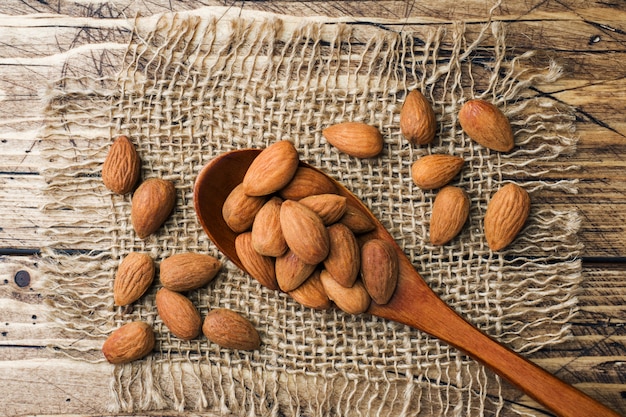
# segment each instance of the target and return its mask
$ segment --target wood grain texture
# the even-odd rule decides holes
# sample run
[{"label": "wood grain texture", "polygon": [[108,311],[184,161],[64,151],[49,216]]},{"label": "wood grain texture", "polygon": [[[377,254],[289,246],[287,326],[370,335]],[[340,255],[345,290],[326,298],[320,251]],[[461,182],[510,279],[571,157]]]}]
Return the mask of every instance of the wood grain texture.
[{"label": "wood grain texture", "polygon": [[[39,208],[46,203],[40,189],[43,185],[40,130],[42,124],[43,98],[51,80],[64,71],[99,75],[114,70],[117,56],[104,51],[82,48],[91,43],[123,46],[130,29],[121,19],[170,11],[182,11],[207,6],[223,6],[302,16],[328,15],[361,25],[372,25],[396,31],[432,24],[445,24],[455,20],[465,20],[468,31],[477,30],[488,14],[491,5],[481,0],[403,1],[304,1],[120,0],[113,4],[95,1],[43,0],[11,0],[0,3],[0,191],[0,387],[4,400],[1,415],[99,415],[107,412],[106,396],[110,366],[59,358],[45,347],[51,342],[71,340],[79,348],[94,346],[95,340],[72,340],[72,335],[53,330],[41,294],[37,252],[51,242],[43,231],[72,213],[60,209],[51,217],[43,216]],[[542,192],[536,196],[540,203],[564,211],[576,210],[582,214],[581,238],[585,281],[579,299],[581,311],[571,324],[572,337],[560,345],[530,354],[528,358],[626,416],[626,280],[626,184],[625,177],[626,125],[626,6],[623,1],[508,1],[494,10],[493,19],[505,22],[509,45],[515,45],[515,53],[537,50],[530,65],[545,68],[552,60],[562,66],[564,74],[556,83],[536,86],[536,94],[574,108],[579,146],[566,160],[580,169],[563,171],[563,161],[542,162],[548,179],[578,179],[578,194]],[[536,412],[539,406],[505,383],[502,396],[520,410]],[[65,58],[71,54],[88,54],[91,65],[84,67],[64,67]],[[15,284],[15,273],[28,270],[32,282],[23,288]],[[94,249],[93,245],[80,244],[71,249]]]}]

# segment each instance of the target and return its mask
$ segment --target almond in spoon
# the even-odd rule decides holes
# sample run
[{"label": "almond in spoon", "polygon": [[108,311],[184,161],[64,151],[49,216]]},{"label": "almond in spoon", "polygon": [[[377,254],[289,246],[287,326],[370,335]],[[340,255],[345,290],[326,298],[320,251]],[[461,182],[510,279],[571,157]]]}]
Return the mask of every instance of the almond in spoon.
[{"label": "almond in spoon", "polygon": [[328,232],[321,219],[315,212],[302,204],[295,201],[288,200],[283,202],[280,212],[280,222],[284,237],[289,248],[305,263],[314,265],[320,263],[327,257],[329,250],[329,237]]},{"label": "almond in spoon", "polygon": [[243,179],[243,189],[246,194],[250,196],[263,196],[271,194],[281,189],[290,182],[298,167],[299,160],[297,151],[291,142],[284,140],[275,143],[262,150],[249,167]]}]

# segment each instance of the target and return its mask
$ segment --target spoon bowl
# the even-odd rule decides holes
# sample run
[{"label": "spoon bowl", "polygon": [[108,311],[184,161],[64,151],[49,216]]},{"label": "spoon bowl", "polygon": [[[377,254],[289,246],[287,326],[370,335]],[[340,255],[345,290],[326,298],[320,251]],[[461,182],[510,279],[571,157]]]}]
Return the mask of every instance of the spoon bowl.
[{"label": "spoon bowl", "polygon": [[[340,183],[329,177],[336,185],[339,194],[347,198],[349,203],[361,209],[377,226],[374,230],[358,237],[361,242],[373,238],[383,239],[391,243],[398,255],[399,263],[398,283],[392,299],[385,306],[372,302],[367,313],[386,319],[395,321],[425,332],[457,348],[487,366],[558,416],[567,417],[620,417],[616,413],[579,390],[564,382],[485,334],[464,319],[436,295],[415,269],[411,262],[385,228],[364,204]],[[235,248],[236,233],[228,227],[222,216],[222,207],[228,195],[242,180],[249,166],[261,151],[256,149],[245,149],[226,153],[211,160],[202,170],[196,180],[194,191],[194,206],[201,225],[216,247],[242,270],[247,272],[237,254]],[[301,161],[301,166],[317,169]]]}]

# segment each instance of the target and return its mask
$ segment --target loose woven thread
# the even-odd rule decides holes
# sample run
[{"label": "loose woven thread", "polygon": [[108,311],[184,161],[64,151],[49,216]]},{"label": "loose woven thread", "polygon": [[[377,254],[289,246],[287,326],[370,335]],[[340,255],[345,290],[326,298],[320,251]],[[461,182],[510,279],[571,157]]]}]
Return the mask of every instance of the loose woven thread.
[{"label": "loose woven thread", "polygon": [[[487,333],[526,354],[567,338],[568,323],[575,311],[580,272],[577,214],[534,205],[527,227],[505,254],[491,254],[483,240],[482,220],[490,195],[511,178],[534,194],[544,191],[575,191],[575,181],[545,182],[538,161],[556,159],[575,144],[569,112],[533,95],[529,87],[554,80],[560,74],[557,67],[527,73],[519,69],[529,56],[509,57],[501,24],[487,24],[470,40],[463,24],[408,28],[402,33],[333,22],[297,22],[287,17],[219,18],[210,9],[189,14],[166,14],[157,19],[138,19],[117,76],[101,78],[63,78],[50,99],[46,154],[54,155],[57,164],[46,172],[49,213],[62,208],[76,213],[75,222],[60,222],[52,231],[57,242],[45,255],[51,289],[48,299],[60,327],[85,343],[56,347],[73,358],[100,360],[99,347],[111,330],[134,319],[153,323],[157,336],[157,351],[147,360],[114,368],[112,412],[168,408],[218,411],[240,415],[410,415],[473,416],[512,412],[501,398],[499,380],[472,360],[423,333],[373,317],[354,317],[337,311],[317,312],[301,307],[285,295],[266,290],[228,262],[214,283],[189,295],[203,315],[213,307],[228,307],[244,313],[256,326],[264,339],[261,350],[251,353],[222,350],[202,338],[187,343],[172,337],[155,313],[154,298],[158,284],[130,310],[113,307],[112,282],[119,261],[130,251],[146,251],[158,261],[177,252],[194,251],[222,257],[201,230],[193,211],[192,188],[197,173],[211,158],[235,148],[264,147],[278,140],[292,140],[304,160],[341,181],[367,204],[385,225],[433,289],[454,308]],[[160,232],[144,241],[136,238],[129,222],[130,198],[110,195],[96,175],[113,138],[123,132],[136,143],[143,162],[143,177],[161,177],[175,182],[178,198],[175,212]],[[435,192],[424,192],[410,182],[410,164],[429,152],[462,155],[467,162],[455,184],[467,190],[472,202],[470,220],[459,237],[443,248],[428,243],[428,222]],[[464,101],[473,97],[485,97],[504,109],[516,129],[516,151],[505,155],[489,152],[470,141],[461,131],[455,116]],[[320,135],[324,126],[348,120],[364,121],[381,129],[387,146],[379,158],[359,161],[337,152]],[[416,87],[423,91],[434,105],[440,127],[433,145],[415,149],[399,133],[399,110],[406,92]],[[59,249],[96,246],[98,250],[74,256]]]}]

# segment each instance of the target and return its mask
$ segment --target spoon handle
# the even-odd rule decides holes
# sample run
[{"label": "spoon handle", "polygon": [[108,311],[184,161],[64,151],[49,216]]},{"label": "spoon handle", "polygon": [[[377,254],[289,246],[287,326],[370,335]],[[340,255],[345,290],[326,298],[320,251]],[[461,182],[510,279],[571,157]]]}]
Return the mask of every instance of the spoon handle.
[{"label": "spoon handle", "polygon": [[459,349],[487,366],[558,416],[565,417],[620,417],[620,415],[601,404],[586,394],[556,377],[485,334],[461,317],[426,286],[415,271],[416,279],[410,280],[417,284],[407,284],[407,279],[402,283],[409,287],[398,293],[390,306],[375,306],[372,313],[381,316],[390,318],[426,332]]}]

